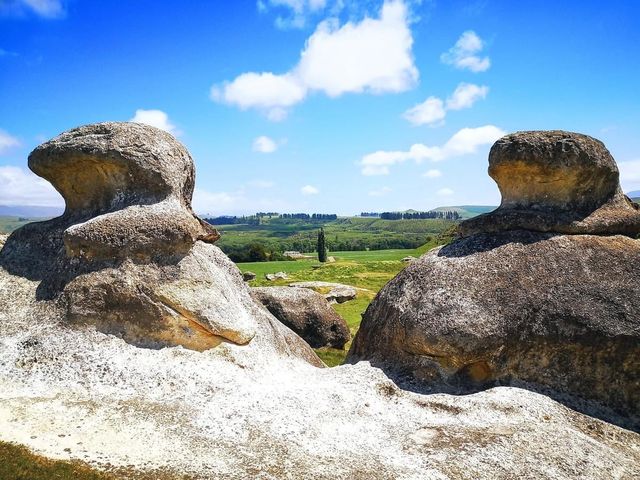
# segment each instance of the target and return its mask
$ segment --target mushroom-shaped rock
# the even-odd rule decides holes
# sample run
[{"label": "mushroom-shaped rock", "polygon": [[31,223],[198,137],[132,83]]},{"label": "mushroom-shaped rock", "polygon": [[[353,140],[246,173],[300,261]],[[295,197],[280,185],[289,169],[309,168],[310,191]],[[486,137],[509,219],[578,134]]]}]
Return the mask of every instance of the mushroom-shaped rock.
[{"label": "mushroom-shaped rock", "polygon": [[85,126],[70,130],[36,148],[29,156],[29,167],[36,174],[50,181],[65,199],[66,207],[64,216],[75,221],[63,234],[67,254],[94,259],[125,258],[135,256],[147,257],[165,253],[187,252],[196,240],[215,241],[219,236],[213,227],[196,217],[191,208],[195,177],[194,164],[187,150],[167,132],[143,124],[110,122]]},{"label": "mushroom-shaped rock", "polygon": [[[465,237],[429,252],[411,263],[380,291],[365,313],[347,361],[369,360],[429,389],[466,392],[501,384],[524,385],[545,392],[554,391],[577,408],[584,408],[584,399],[594,400],[627,416],[638,427],[640,422],[640,241],[625,235],[603,235],[607,231],[632,233],[636,213],[620,195],[615,164],[600,142],[578,135],[554,131],[510,135],[498,141],[492,149],[491,172],[503,189],[503,207],[476,223],[467,224]],[[537,231],[548,227],[553,231],[598,225],[598,235],[549,233]],[[583,223],[562,222],[578,212],[589,213]],[[547,176],[558,180],[549,184],[541,180]],[[470,234],[478,227],[483,233]]]},{"label": "mushroom-shaped rock", "polygon": [[502,195],[501,206],[494,211],[462,222],[458,230],[464,237],[476,233],[523,229],[544,232],[553,232],[575,234],[621,234],[633,237],[640,233],[640,212],[637,205],[632,202],[622,193],[619,183],[619,171],[613,158],[602,142],[586,135],[562,131],[530,131],[514,133],[503,137],[492,146],[489,157],[489,175],[496,181]]},{"label": "mushroom-shaped rock", "polygon": [[318,366],[321,362],[304,342],[261,309],[256,308],[237,268],[212,242],[219,238],[215,229],[197,217],[191,207],[195,171],[193,161],[184,146],[166,132],[146,125],[131,123],[101,123],[70,130],[36,148],[29,157],[29,166],[34,172],[50,181],[65,199],[66,209],[62,216],[53,220],[26,225],[10,236],[0,254],[0,265],[9,273],[38,281],[37,300],[54,302],[64,314],[64,320],[70,325],[92,325],[102,332],[115,335],[134,345],[155,348],[178,345],[197,350],[209,349],[221,344],[250,345],[286,356],[301,357]]},{"label": "mushroom-shaped rock", "polygon": [[350,333],[345,321],[329,305],[326,299],[320,294],[308,289],[284,287],[256,287],[251,289],[251,293],[254,299],[266,307],[275,317],[305,340],[311,347],[318,348],[327,346],[342,349],[350,339]]}]

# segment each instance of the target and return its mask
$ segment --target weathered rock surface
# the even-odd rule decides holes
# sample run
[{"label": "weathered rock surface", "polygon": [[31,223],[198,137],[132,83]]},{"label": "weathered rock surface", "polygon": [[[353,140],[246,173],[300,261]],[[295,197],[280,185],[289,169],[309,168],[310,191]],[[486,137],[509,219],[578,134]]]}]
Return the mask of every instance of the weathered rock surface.
[{"label": "weathered rock surface", "polygon": [[246,345],[259,335],[266,336],[251,346],[270,344],[283,355],[300,356],[317,365],[322,364],[314,353],[290,331],[256,311],[239,271],[218,248],[209,244],[219,237],[215,229],[195,216],[191,208],[195,174],[193,162],[187,150],[169,134],[153,127],[130,123],[104,123],[73,129],[36,148],[29,157],[29,168],[51,182],[65,199],[66,209],[61,217],[48,221],[29,224],[13,233],[0,253],[2,272],[39,282],[35,294],[35,300],[55,303],[65,324],[74,326],[91,325],[102,332],[115,335],[135,345],[152,348],[178,345],[197,350],[212,348],[224,342]]},{"label": "weathered rock surface", "polygon": [[[420,394],[398,389],[383,372],[366,362],[329,369],[314,368],[318,360],[309,347],[264,308],[252,300],[238,270],[216,246],[197,240],[183,253],[180,241],[175,251],[152,255],[132,237],[126,255],[108,258],[67,253],[63,234],[76,220],[66,215],[56,220],[29,226],[13,234],[0,254],[0,440],[21,443],[50,458],[80,460],[106,470],[117,470],[124,478],[263,479],[459,479],[544,478],[548,479],[633,478],[640,477],[640,435],[570,410],[548,397],[518,388],[498,387],[470,395]],[[164,348],[139,348],[136,343],[164,344],[166,335],[179,346]],[[186,329],[197,330],[193,322],[205,324],[207,336],[187,335]],[[201,341],[211,334],[217,346],[203,350]],[[131,325],[122,333],[106,334],[122,323]],[[240,336],[250,329],[255,332],[247,345]],[[192,342],[191,349],[182,348],[182,340]]]},{"label": "weathered rock surface", "polygon": [[489,175],[496,181],[502,195],[501,206],[494,211],[462,222],[458,230],[464,237],[476,233],[505,231],[518,229],[575,234],[620,234],[636,237],[640,232],[640,209],[623,194],[619,184],[619,173],[616,163],[602,142],[585,135],[562,131],[531,131],[511,134],[501,138],[492,146],[489,157]]},{"label": "weathered rock surface", "polygon": [[251,294],[255,300],[266,307],[275,317],[305,340],[311,347],[318,348],[327,346],[340,349],[350,340],[350,333],[345,320],[334,311],[323,296],[311,290],[298,288],[282,287],[257,287],[251,289]]},{"label": "weathered rock surface", "polygon": [[327,301],[331,303],[343,303],[355,299],[357,295],[357,289],[354,287],[346,285],[342,285],[334,287],[326,294],[324,296]]},{"label": "weathered rock surface", "polygon": [[288,275],[284,272],[278,272],[271,274],[272,273],[266,274],[265,275],[265,279],[270,281],[283,280],[288,279]]},{"label": "weathered rock surface", "polygon": [[640,413],[640,253],[640,241],[623,236],[606,237],[581,235],[565,236],[520,231],[499,234],[474,236],[431,251],[409,265],[381,291],[366,312],[349,354],[350,360],[365,359],[390,364],[430,384],[469,389],[520,381],[541,385],[600,401],[618,410],[636,415]]},{"label": "weathered rock surface", "polygon": [[329,303],[343,303],[355,299],[357,296],[358,290],[370,292],[365,289],[361,289],[348,285],[333,282],[315,281],[306,281],[304,282],[294,282],[288,285],[291,287],[310,289],[319,293],[322,293]]},{"label": "weathered rock surface", "polygon": [[84,126],[68,131],[36,148],[29,156],[29,168],[35,173],[51,182],[64,198],[66,205],[64,217],[73,222],[62,235],[68,255],[105,259],[139,256],[148,257],[164,253],[187,252],[196,240],[215,241],[219,236],[215,229],[195,216],[191,208],[195,177],[194,164],[187,150],[168,133],[142,124],[113,122]]},{"label": "weathered rock surface", "polygon": [[[369,360],[434,390],[468,392],[494,385],[522,385],[570,396],[566,401],[580,409],[581,399],[593,400],[626,416],[626,424],[640,429],[640,241],[621,235],[563,235],[522,230],[525,226],[545,230],[543,223],[527,224],[530,211],[540,211],[545,219],[553,219],[553,231],[591,229],[599,232],[633,233],[636,211],[627,207],[619,193],[617,167],[602,144],[588,137],[560,132],[528,132],[506,136],[492,147],[490,170],[503,192],[502,208],[518,222],[506,224],[500,211],[485,215],[483,221],[468,220],[461,225],[465,235],[480,227],[488,233],[476,233],[428,253],[416,260],[385,286],[367,310],[350,351],[348,361]],[[563,223],[562,219],[584,214],[593,211],[587,223]],[[511,227],[515,230],[494,233]]]},{"label": "weathered rock surface", "polygon": [[499,387],[471,395],[459,396],[442,394],[422,395],[398,389],[382,372],[366,363],[319,370],[294,359],[273,361],[274,357],[264,353],[247,358],[248,348],[228,343],[202,353],[177,347],[156,350],[137,348],[115,337],[87,329],[68,329],[49,321],[49,313],[29,302],[37,283],[0,275],[0,300],[12,299],[7,310],[0,310],[0,440],[21,443],[48,457],[85,461],[104,469],[118,468],[130,474],[126,478],[137,478],[134,472],[164,471],[162,478],[218,479],[223,478],[325,479],[350,478],[366,480],[540,478],[550,479],[633,478],[640,476],[640,435],[572,411],[546,396],[517,388]]}]

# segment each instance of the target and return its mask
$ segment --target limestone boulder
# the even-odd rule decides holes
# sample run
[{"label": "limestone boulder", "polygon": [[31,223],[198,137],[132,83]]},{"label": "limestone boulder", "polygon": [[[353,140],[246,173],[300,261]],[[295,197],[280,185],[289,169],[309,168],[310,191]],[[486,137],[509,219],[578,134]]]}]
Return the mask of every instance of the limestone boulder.
[{"label": "limestone boulder", "polygon": [[391,365],[428,385],[469,391],[494,385],[524,382],[595,400],[631,415],[640,414],[640,281],[640,241],[623,236],[606,237],[585,235],[566,236],[520,231],[490,235],[486,234],[470,237],[431,251],[409,265],[383,289],[366,311],[349,353],[350,361],[366,359]]},{"label": "limestone boulder", "polygon": [[215,229],[194,215],[191,206],[195,177],[194,163],[187,150],[168,133],[142,124],[110,122],[85,126],[70,130],[37,147],[29,156],[29,168],[35,173],[51,182],[64,198],[66,206],[64,217],[72,222],[62,234],[68,255],[105,259],[187,252],[196,240],[212,242],[220,238]]},{"label": "limestone boulder", "polygon": [[265,279],[269,281],[283,280],[288,279],[288,275],[284,272],[277,272],[275,273],[271,273],[265,274]]},{"label": "limestone boulder", "polygon": [[635,236],[640,233],[640,208],[623,194],[619,184],[619,171],[613,158],[602,142],[586,135],[562,131],[529,131],[505,135],[492,146],[489,156],[489,175],[496,181],[502,195],[502,202],[497,210],[462,222],[458,231],[464,236],[482,232],[495,232],[519,229],[574,234],[619,234]]},{"label": "limestone boulder", "polygon": [[637,212],[620,193],[617,167],[605,147],[594,139],[576,134],[552,131],[516,133],[497,141],[490,152],[490,170],[504,196],[499,210],[461,223],[462,237],[450,244],[431,251],[411,263],[381,290],[365,313],[347,361],[369,360],[424,388],[456,392],[469,392],[495,385],[522,385],[564,399],[577,409],[588,400],[624,415],[630,425],[640,425],[640,243],[629,236],[637,231]]},{"label": "limestone boulder", "polygon": [[257,287],[251,289],[252,296],[258,302],[265,306],[275,317],[305,340],[311,347],[318,348],[326,346],[341,349],[350,339],[350,333],[345,321],[329,305],[327,301],[322,295],[307,289],[284,287]]},{"label": "limestone boulder", "polygon": [[256,278],[256,274],[255,273],[250,271],[245,271],[247,272],[243,272],[243,280],[247,282],[254,280]]},{"label": "limestone boulder", "polygon": [[0,272],[37,282],[34,301],[55,305],[59,318],[65,325],[80,328],[89,326],[139,347],[158,348],[178,345],[200,351],[216,348],[223,343],[241,346],[270,355],[299,358],[318,366],[323,364],[308,346],[271,316],[256,307],[237,267],[212,243],[219,237],[216,230],[194,214],[191,205],[195,176],[194,164],[187,150],[171,135],[154,127],[131,123],[103,123],[73,129],[36,148],[29,157],[29,168],[52,183],[66,201],[64,215],[49,221],[29,224],[11,234],[0,254]]},{"label": "limestone boulder", "polygon": [[331,303],[339,303],[339,304],[355,299],[357,295],[357,288],[347,285],[340,285],[338,286],[332,287],[330,291],[324,295],[326,300]]}]

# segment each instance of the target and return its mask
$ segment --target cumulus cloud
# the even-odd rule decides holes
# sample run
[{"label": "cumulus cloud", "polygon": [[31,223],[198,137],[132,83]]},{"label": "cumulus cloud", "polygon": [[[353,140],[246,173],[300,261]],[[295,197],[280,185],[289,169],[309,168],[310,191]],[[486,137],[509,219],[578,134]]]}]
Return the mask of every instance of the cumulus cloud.
[{"label": "cumulus cloud", "polygon": [[241,109],[256,108],[265,110],[278,109],[282,110],[299,102],[306,96],[307,89],[294,74],[277,75],[269,72],[260,73],[248,72],[237,77],[232,82],[219,86],[212,87],[211,96],[213,100],[235,105]]},{"label": "cumulus cloud", "polygon": [[41,17],[51,19],[60,18],[65,15],[65,11],[63,3],[61,0],[7,0],[0,2],[0,13],[5,14],[21,14],[25,12],[31,12]]},{"label": "cumulus cloud", "polygon": [[443,101],[436,97],[430,96],[424,102],[413,107],[405,112],[404,116],[408,121],[414,125],[433,124],[440,122],[445,118],[446,114]]},{"label": "cumulus cloud", "polygon": [[1,129],[0,130],[0,155],[4,154],[13,148],[20,146],[19,140],[11,135],[7,132]]},{"label": "cumulus cloud", "polygon": [[447,99],[446,103],[438,97],[432,96],[428,97],[426,101],[411,108],[405,112],[403,116],[412,124],[417,126],[426,124],[432,126],[442,125],[446,116],[446,112],[450,110],[459,110],[472,107],[475,102],[486,97],[490,87],[466,83],[460,83],[455,90]]},{"label": "cumulus cloud", "polygon": [[385,186],[379,189],[375,190],[373,190],[368,192],[369,196],[377,197],[384,196],[393,191],[390,187]]},{"label": "cumulus cloud", "polygon": [[453,195],[454,191],[449,188],[443,188],[437,191],[437,195],[442,196],[448,196]]},{"label": "cumulus cloud", "polygon": [[640,189],[640,159],[635,160],[619,162],[618,163],[620,174],[620,181],[624,191],[628,191],[638,189]]},{"label": "cumulus cloud", "polygon": [[271,153],[276,151],[278,147],[277,143],[269,137],[265,136],[258,136],[253,142],[253,151],[261,153]]},{"label": "cumulus cloud", "polygon": [[263,112],[270,120],[282,120],[286,115],[287,109],[300,102],[311,92],[321,92],[330,97],[336,97],[348,93],[374,93],[401,92],[413,87],[418,80],[418,72],[414,64],[412,53],[413,38],[409,28],[407,7],[402,0],[388,0],[382,7],[379,18],[365,18],[359,22],[350,22],[340,25],[337,19],[330,19],[320,23],[313,34],[308,38],[297,65],[285,74],[247,72],[232,80],[212,87],[210,95],[213,100],[243,109],[253,108]]},{"label": "cumulus cloud", "polygon": [[317,187],[310,185],[304,185],[300,190],[303,195],[315,195],[319,193],[319,189]]},{"label": "cumulus cloud", "polygon": [[176,136],[180,135],[181,132],[171,123],[167,114],[160,110],[148,110],[138,109],[135,113],[134,117],[129,120],[131,122],[146,124],[166,131]]},{"label": "cumulus cloud", "polygon": [[49,182],[24,169],[13,166],[0,166],[0,205],[13,206],[64,206],[64,201],[60,195]]},{"label": "cumulus cloud", "polygon": [[434,169],[430,169],[421,175],[426,178],[437,178],[442,176],[442,172],[440,170]]},{"label": "cumulus cloud", "polygon": [[441,61],[446,64],[452,65],[459,69],[467,69],[473,72],[482,72],[488,70],[491,64],[488,56],[481,57],[477,55],[484,49],[484,43],[480,37],[473,31],[469,30],[464,32],[457,41],[453,47],[441,55]]},{"label": "cumulus cloud", "polygon": [[362,174],[368,176],[389,174],[391,166],[411,160],[418,163],[428,160],[435,162],[458,156],[475,153],[481,146],[494,143],[497,139],[505,135],[504,131],[492,124],[475,128],[464,128],[456,132],[443,146],[429,146],[422,144],[414,144],[406,151],[378,151],[365,155],[360,162]]},{"label": "cumulus cloud", "polygon": [[451,96],[447,100],[446,106],[448,110],[459,110],[472,107],[475,102],[486,97],[490,87],[466,83],[460,83]]}]

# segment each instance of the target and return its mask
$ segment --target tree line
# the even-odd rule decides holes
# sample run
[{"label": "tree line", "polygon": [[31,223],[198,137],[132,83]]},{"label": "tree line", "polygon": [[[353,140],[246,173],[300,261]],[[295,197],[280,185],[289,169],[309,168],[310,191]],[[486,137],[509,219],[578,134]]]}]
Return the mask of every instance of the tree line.
[{"label": "tree line", "polygon": [[383,212],[378,216],[382,219],[387,220],[416,219],[438,219],[457,220],[461,218],[457,211],[427,211],[425,212]]},{"label": "tree line", "polygon": [[206,218],[204,220],[213,225],[233,225],[238,224],[259,225],[262,218],[294,219],[316,221],[332,221],[338,218],[337,214],[330,214],[316,213],[312,214],[302,213],[289,213],[281,214],[274,212],[258,212],[257,214],[248,216],[222,216]]}]

